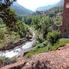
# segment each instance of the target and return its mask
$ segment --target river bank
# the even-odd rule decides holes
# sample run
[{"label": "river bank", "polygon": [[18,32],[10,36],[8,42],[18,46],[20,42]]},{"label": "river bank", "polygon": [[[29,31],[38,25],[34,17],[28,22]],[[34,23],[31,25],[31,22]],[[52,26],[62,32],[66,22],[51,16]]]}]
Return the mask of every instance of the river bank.
[{"label": "river bank", "polygon": [[0,47],[0,51],[2,51],[14,49],[14,48],[26,43],[27,41],[31,40],[31,37],[27,37],[29,38],[23,38],[19,40],[17,40],[13,42],[8,43],[6,46]]},{"label": "river bank", "polygon": [[[10,58],[15,57],[19,58],[17,57],[20,56],[27,52],[29,52],[34,44],[36,44],[37,41],[34,39],[35,35],[35,32],[31,29],[30,29],[32,36],[33,37],[30,37],[24,38],[9,44],[7,46],[0,48],[0,57],[5,57]],[[10,54],[11,54],[11,55],[10,56]]]}]

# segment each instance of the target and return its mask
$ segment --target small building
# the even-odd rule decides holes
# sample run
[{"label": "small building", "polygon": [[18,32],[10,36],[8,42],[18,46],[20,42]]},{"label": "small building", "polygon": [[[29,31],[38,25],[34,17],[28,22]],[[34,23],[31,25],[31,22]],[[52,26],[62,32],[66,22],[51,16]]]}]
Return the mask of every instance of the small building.
[{"label": "small building", "polygon": [[62,37],[69,37],[69,0],[64,0],[64,8],[62,16],[63,16],[62,21],[62,25],[58,27],[59,29],[59,31],[60,29],[62,33]]},{"label": "small building", "polygon": [[64,5],[63,18],[63,23],[62,28],[63,36],[65,37],[69,37],[69,0],[64,0]]}]

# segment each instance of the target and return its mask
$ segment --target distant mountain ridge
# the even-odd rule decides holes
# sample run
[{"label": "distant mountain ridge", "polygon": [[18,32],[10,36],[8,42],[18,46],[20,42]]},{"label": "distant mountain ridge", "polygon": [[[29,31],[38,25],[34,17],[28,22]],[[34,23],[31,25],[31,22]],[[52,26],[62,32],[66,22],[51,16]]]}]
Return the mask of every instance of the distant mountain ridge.
[{"label": "distant mountain ridge", "polygon": [[58,7],[63,6],[64,2],[64,0],[59,0],[61,1],[55,4],[50,5],[37,8],[36,11],[45,11],[55,7]]},{"label": "distant mountain ridge", "polygon": [[30,10],[25,8],[16,2],[12,4],[11,7],[13,9],[17,12],[15,13],[19,15],[26,14],[32,14],[34,12]]}]

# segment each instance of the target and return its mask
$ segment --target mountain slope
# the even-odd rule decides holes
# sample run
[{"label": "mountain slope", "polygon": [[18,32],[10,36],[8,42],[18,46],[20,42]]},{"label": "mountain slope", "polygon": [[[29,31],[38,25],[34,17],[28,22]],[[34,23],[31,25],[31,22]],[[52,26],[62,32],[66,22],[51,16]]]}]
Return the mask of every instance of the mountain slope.
[{"label": "mountain slope", "polygon": [[20,5],[16,2],[12,4],[11,7],[11,8],[15,10],[18,15],[27,14],[32,14],[33,12],[32,11],[27,9]]},{"label": "mountain slope", "polygon": [[39,11],[45,11],[55,7],[58,7],[63,6],[64,2],[64,0],[61,0],[61,1],[55,4],[50,5],[37,8],[36,10]]},{"label": "mountain slope", "polygon": [[48,10],[54,7],[54,5],[47,5],[49,6],[45,6],[37,8],[37,11],[43,11]]}]

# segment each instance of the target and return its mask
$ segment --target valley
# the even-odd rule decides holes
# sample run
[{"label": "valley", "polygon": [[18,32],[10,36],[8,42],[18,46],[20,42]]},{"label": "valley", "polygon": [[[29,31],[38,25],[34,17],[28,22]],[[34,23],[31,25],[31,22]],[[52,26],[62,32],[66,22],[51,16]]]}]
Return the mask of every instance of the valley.
[{"label": "valley", "polygon": [[[10,1],[5,4],[1,4],[0,7],[1,8],[0,11],[0,69],[31,69],[62,69],[60,68],[65,69],[69,68],[68,62],[69,58],[68,59],[69,42],[69,38],[65,38],[61,35],[63,35],[63,29],[61,29],[61,28],[63,24],[63,7],[64,1],[62,0],[59,2],[55,4],[42,7],[37,8],[36,11],[37,12],[30,11],[32,10],[27,9],[18,3],[14,1],[11,3]],[[64,60],[66,61],[63,61]]]}]

